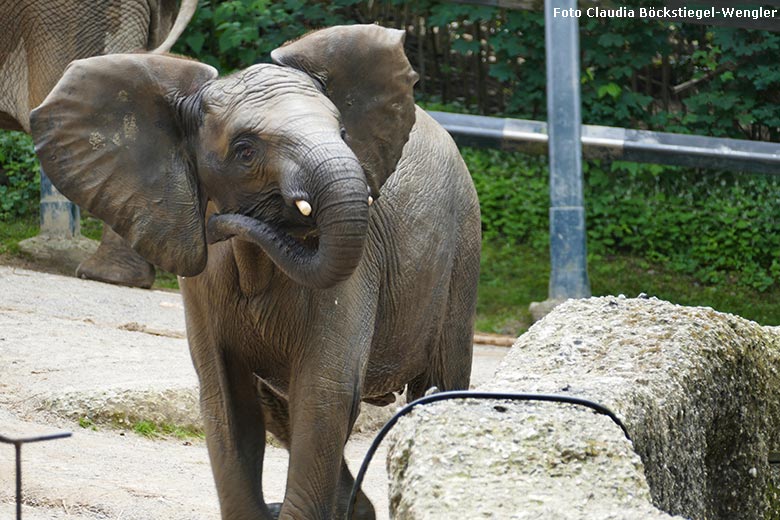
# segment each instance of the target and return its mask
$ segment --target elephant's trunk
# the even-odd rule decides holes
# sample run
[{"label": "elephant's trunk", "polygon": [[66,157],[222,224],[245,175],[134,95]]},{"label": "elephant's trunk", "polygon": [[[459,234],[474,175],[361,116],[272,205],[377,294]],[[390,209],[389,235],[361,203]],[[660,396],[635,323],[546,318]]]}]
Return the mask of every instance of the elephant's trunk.
[{"label": "elephant's trunk", "polygon": [[312,196],[312,217],[318,232],[319,242],[317,249],[310,248],[272,224],[248,216],[235,214],[215,215],[210,218],[208,224],[208,240],[212,243],[234,237],[260,245],[277,266],[294,281],[309,287],[324,289],[331,287],[349,278],[359,264],[362,255],[368,228],[368,192],[364,174],[355,158],[321,160],[319,167],[309,169],[307,177],[317,179],[313,184],[314,189],[307,190]]}]

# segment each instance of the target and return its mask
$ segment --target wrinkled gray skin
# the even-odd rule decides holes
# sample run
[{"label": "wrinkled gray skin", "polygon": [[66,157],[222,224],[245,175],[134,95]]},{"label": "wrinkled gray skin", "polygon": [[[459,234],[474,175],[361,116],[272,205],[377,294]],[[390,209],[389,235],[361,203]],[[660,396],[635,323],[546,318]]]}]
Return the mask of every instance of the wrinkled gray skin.
[{"label": "wrinkled gray skin", "polygon": [[[104,0],[88,2],[77,0],[0,0],[0,128],[30,132],[29,114],[32,109],[41,103],[55,85],[69,63],[76,59],[112,53],[128,52],[161,47],[160,51],[167,51],[184,28],[194,12],[197,0],[183,0],[181,12],[177,9],[176,0]],[[109,227],[104,227],[103,239],[97,253],[81,265],[77,271],[78,276],[132,286],[150,287],[154,279],[154,267],[129,248]],[[181,14],[172,30],[178,10]]]},{"label": "wrinkled gray skin", "polygon": [[[99,58],[76,63],[33,118],[33,131],[42,160],[58,188],[106,220],[148,258],[180,274],[191,353],[200,382],[207,443],[223,519],[343,519],[353,479],[344,461],[343,450],[362,401],[388,405],[404,387],[412,400],[434,385],[443,390],[468,388],[480,247],[480,221],[477,197],[467,169],[449,135],[413,103],[412,86],[416,78],[403,55],[401,33],[374,26],[352,26],[320,30],[271,54],[278,65],[257,65],[220,80],[209,66],[168,57]],[[266,431],[273,433],[291,452],[284,503],[265,504],[261,476]],[[372,504],[360,493],[355,518],[375,518]],[[296,207],[296,201],[306,200],[313,210],[307,217]],[[74,168],[94,172],[93,176],[73,175]],[[100,127],[93,114],[110,122]]]}]

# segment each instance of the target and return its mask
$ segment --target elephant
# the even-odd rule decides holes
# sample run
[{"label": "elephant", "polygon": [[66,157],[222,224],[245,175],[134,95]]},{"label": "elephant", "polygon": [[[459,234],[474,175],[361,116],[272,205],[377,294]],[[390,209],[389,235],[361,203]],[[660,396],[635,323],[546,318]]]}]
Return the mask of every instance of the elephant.
[{"label": "elephant", "polygon": [[[371,24],[323,28],[271,52],[272,63],[258,64],[221,78],[211,66],[169,55],[113,55],[76,61],[32,117],[33,136],[43,165],[61,191],[106,221],[144,257],[180,276],[190,353],[200,382],[200,400],[208,451],[223,519],[343,519],[354,480],[344,460],[344,449],[362,402],[387,405],[405,391],[410,401],[434,386],[443,391],[468,388],[481,243],[480,204],[470,175],[450,135],[414,102],[413,87],[417,79],[403,51],[404,32]],[[290,451],[284,502],[266,504],[261,480],[266,431],[274,435]],[[361,490],[357,497],[356,518],[375,518],[374,506]]]},{"label": "elephant", "polygon": [[[0,0],[0,20],[7,22],[0,33],[0,129],[30,132],[30,110],[40,104],[55,85],[68,64],[73,60],[98,55],[157,48],[156,52],[167,52],[186,27],[197,6],[197,0],[183,0],[177,16],[176,0],[105,0],[90,2],[75,0]],[[85,260],[77,269],[77,276],[132,286],[151,287],[155,276],[154,267],[127,246],[121,238],[105,225],[101,243],[95,255]]]}]

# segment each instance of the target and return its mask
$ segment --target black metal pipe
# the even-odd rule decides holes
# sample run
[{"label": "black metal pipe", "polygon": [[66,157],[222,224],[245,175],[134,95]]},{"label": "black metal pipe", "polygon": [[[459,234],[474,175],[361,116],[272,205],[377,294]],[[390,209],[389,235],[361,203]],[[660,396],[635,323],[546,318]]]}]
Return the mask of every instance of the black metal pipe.
[{"label": "black metal pipe", "polygon": [[14,438],[6,436],[0,434],[0,443],[15,444],[25,444],[46,441],[65,438],[72,436],[72,432],[58,432],[58,433],[29,437]]},{"label": "black metal pipe", "polygon": [[17,520],[21,520],[22,516],[22,480],[21,457],[21,444],[16,442],[15,446],[16,466],[16,516]]}]

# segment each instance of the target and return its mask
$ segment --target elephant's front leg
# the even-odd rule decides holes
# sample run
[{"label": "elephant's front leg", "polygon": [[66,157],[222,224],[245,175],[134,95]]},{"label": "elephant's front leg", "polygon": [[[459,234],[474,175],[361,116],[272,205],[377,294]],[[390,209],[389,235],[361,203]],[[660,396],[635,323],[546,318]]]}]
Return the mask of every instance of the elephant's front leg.
[{"label": "elephant's front leg", "polygon": [[208,450],[220,504],[222,518],[226,520],[270,520],[272,516],[264,502],[262,490],[262,467],[265,444],[265,432],[261,406],[255,387],[254,375],[243,360],[229,352],[218,349],[195,349],[192,353],[200,380],[200,397]]},{"label": "elephant's front leg", "polygon": [[343,519],[342,503],[338,503],[342,481],[343,450],[356,415],[359,396],[356,381],[349,381],[350,377],[338,378],[328,375],[314,374],[307,370],[303,370],[291,388],[290,401],[291,426],[290,461],[285,499],[279,519],[314,520]]}]

